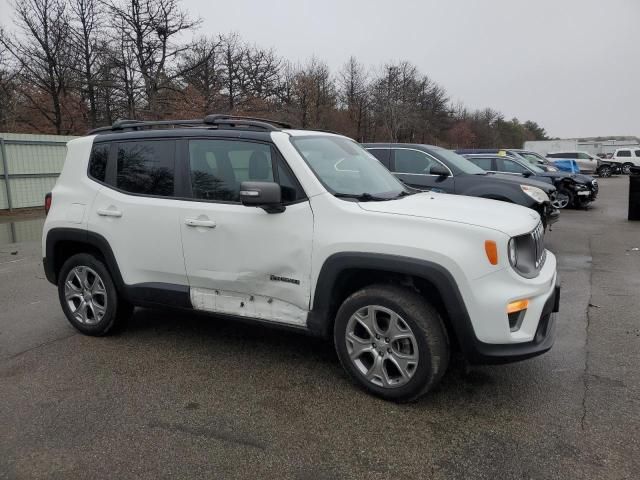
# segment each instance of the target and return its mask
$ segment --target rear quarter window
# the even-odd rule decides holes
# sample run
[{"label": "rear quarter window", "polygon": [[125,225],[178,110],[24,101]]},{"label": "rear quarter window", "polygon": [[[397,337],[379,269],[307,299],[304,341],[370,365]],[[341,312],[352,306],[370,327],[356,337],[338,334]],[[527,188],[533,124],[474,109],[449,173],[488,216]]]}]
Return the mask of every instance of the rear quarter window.
[{"label": "rear quarter window", "polygon": [[106,170],[110,147],[110,144],[104,143],[93,145],[89,160],[89,167],[88,172],[90,177],[100,182],[104,182],[106,177]]}]

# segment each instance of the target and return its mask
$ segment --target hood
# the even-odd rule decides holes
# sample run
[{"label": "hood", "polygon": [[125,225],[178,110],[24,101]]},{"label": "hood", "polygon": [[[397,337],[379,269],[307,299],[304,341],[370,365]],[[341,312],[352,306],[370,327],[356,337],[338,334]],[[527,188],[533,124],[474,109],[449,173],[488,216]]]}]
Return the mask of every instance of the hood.
[{"label": "hood", "polygon": [[545,172],[537,175],[543,176],[557,180],[566,179],[570,179],[580,184],[591,184],[595,178],[582,174],[574,174],[567,172],[557,171],[559,172]]},{"label": "hood", "polygon": [[499,174],[492,174],[491,178],[495,179],[504,180],[505,182],[514,183],[521,185],[526,185],[539,188],[548,193],[555,191],[555,187],[551,184],[543,180],[535,180],[534,176],[530,177],[519,176]]},{"label": "hood", "polygon": [[539,214],[532,209],[505,202],[475,197],[427,192],[423,192],[394,200],[384,201],[360,202],[359,206],[366,211],[425,218],[468,224],[500,231],[510,236],[525,234],[533,230],[540,221]]}]

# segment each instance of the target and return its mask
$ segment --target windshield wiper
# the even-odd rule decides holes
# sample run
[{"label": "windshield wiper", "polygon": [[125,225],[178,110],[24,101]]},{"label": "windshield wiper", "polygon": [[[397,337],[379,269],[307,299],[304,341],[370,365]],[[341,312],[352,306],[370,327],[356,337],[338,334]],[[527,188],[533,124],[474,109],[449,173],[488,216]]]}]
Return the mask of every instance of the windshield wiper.
[{"label": "windshield wiper", "polygon": [[385,201],[390,200],[393,198],[388,198],[375,196],[369,193],[363,192],[365,193],[357,194],[335,193],[334,196],[338,198],[349,198],[354,199],[360,201]]},{"label": "windshield wiper", "polygon": [[400,198],[412,195],[418,192],[402,191],[401,191],[395,197],[391,197],[395,199]]}]

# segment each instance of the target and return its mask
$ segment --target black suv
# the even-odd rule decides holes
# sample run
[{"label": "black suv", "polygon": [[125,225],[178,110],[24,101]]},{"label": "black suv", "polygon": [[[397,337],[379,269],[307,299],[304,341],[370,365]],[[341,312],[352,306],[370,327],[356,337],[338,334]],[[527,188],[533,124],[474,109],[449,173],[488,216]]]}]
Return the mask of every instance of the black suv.
[{"label": "black suv", "polygon": [[552,203],[557,208],[561,209],[571,206],[579,208],[585,208],[598,197],[598,184],[596,179],[585,180],[580,177],[588,177],[584,175],[577,176],[568,172],[556,171],[546,171],[535,165],[513,157],[490,154],[464,154],[465,158],[484,170],[488,172],[505,174],[534,179],[551,183],[557,188],[557,194],[555,199]]},{"label": "black suv", "polygon": [[545,226],[552,224],[559,219],[559,210],[552,205],[556,196],[556,189],[551,183],[506,175],[490,174],[454,152],[435,146],[420,144],[404,144],[370,143],[363,146],[403,182],[413,188],[434,190],[433,191],[494,199],[514,203],[534,209],[538,212]]}]

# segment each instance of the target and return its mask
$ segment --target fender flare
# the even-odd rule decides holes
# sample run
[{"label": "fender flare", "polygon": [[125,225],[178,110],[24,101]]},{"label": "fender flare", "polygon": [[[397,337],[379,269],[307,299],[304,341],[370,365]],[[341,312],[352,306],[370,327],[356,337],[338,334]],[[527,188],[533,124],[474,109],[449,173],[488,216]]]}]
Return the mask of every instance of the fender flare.
[{"label": "fender flare", "polygon": [[452,274],[444,267],[434,262],[401,256],[372,253],[350,252],[335,253],[326,259],[320,271],[316,285],[313,300],[313,305],[307,320],[307,325],[313,334],[328,337],[335,319],[331,318],[333,289],[337,279],[344,271],[352,269],[384,271],[393,274],[398,274],[414,276],[428,281],[435,286],[442,300],[451,325],[460,342],[475,336],[464,301]]},{"label": "fender flare", "polygon": [[111,248],[108,242],[103,236],[96,233],[81,229],[71,228],[53,228],[47,232],[45,247],[45,257],[43,261],[46,277],[49,282],[57,285],[56,258],[56,248],[59,243],[64,242],[72,242],[89,245],[99,251],[103,257],[107,267],[112,276],[117,288],[121,291],[125,286],[118,264]]}]

